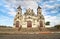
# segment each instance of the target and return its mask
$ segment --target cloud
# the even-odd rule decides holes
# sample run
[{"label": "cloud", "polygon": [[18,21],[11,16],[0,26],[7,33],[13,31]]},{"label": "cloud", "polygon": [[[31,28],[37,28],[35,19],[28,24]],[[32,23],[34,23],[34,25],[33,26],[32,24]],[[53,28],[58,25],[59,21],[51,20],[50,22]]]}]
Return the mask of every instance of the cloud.
[{"label": "cloud", "polygon": [[[30,8],[34,10],[35,14],[37,11],[37,9],[38,5],[42,7],[42,13],[45,17],[45,19],[46,21],[50,21],[51,23],[51,25],[59,24],[60,20],[59,18],[60,16],[59,15],[60,11],[60,7],[59,0],[12,0],[14,1],[10,0],[2,0],[2,4],[0,1],[0,6],[6,7],[1,9],[0,10],[1,11],[4,13],[8,14],[10,16],[14,17],[15,13],[16,15],[17,8],[20,4],[21,5],[23,13],[27,10],[26,9]],[[6,22],[5,20],[8,20],[10,19],[8,18],[2,17],[2,18],[1,20],[0,18],[1,22],[0,20],[1,23],[2,21]],[[2,19],[4,19],[6,19],[4,20]],[[12,22],[11,20],[10,22]],[[8,21],[8,22],[9,22],[10,21]]]},{"label": "cloud", "polygon": [[51,26],[54,26],[54,22],[55,24],[54,20],[56,20],[56,16],[45,16],[45,20],[46,22],[49,21]]},{"label": "cloud", "polygon": [[17,12],[16,12],[11,11],[7,13],[10,14],[8,15],[15,16]]},{"label": "cloud", "polygon": [[53,26],[59,24],[60,24],[60,14],[55,16],[47,15],[45,17],[45,22],[49,21],[51,26]]},{"label": "cloud", "polygon": [[4,25],[11,26],[13,25],[13,20],[10,20],[12,19],[6,16],[1,15],[0,18],[1,16],[0,21],[0,25]]},{"label": "cloud", "polygon": [[[10,0],[3,1],[5,2],[4,8],[5,6],[7,10],[8,9],[10,11],[6,14],[11,14],[11,16],[13,16],[17,13],[15,13],[12,15],[13,14],[9,12],[15,12],[16,12],[15,8],[16,10],[19,5],[21,5],[23,10],[25,7],[25,10],[29,8],[34,9],[34,12],[38,12],[36,10],[38,5],[36,1],[32,0],[34,1],[26,1],[22,0],[24,1],[12,0],[14,1]],[[39,0],[39,1],[40,1],[41,0]],[[32,6],[33,6],[33,7],[32,8]],[[23,12],[24,14],[24,11]]]},{"label": "cloud", "polygon": [[45,4],[44,3],[43,8],[54,8],[56,6],[52,5],[53,6],[46,4]]},{"label": "cloud", "polygon": [[56,10],[52,10],[51,13],[57,13],[57,11]]},{"label": "cloud", "polygon": [[60,0],[56,0],[59,1],[60,1]]}]

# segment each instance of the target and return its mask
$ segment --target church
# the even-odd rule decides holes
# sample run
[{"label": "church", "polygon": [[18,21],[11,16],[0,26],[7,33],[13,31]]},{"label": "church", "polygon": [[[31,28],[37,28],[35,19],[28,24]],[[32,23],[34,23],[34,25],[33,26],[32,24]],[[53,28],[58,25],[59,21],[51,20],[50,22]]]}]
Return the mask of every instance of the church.
[{"label": "church", "polygon": [[23,13],[25,14],[22,14],[22,9],[20,5],[18,8],[17,6],[17,12],[14,18],[14,21],[13,26],[16,28],[21,28],[19,27],[24,28],[34,28],[39,27],[44,28],[45,26],[45,19],[43,15],[42,14],[42,9],[39,5],[36,10],[37,10],[37,11],[36,15],[33,10],[34,9],[27,8],[29,9],[25,9],[27,10]]}]

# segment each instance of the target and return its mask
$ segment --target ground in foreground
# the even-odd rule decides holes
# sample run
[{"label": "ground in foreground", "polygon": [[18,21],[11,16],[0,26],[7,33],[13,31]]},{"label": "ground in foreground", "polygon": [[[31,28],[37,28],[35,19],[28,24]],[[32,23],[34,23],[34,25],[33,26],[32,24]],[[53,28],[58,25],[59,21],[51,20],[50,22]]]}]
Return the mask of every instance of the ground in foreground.
[{"label": "ground in foreground", "polygon": [[0,35],[0,39],[60,39],[60,34],[56,33],[52,34],[52,33],[48,34],[25,34],[13,35]]}]

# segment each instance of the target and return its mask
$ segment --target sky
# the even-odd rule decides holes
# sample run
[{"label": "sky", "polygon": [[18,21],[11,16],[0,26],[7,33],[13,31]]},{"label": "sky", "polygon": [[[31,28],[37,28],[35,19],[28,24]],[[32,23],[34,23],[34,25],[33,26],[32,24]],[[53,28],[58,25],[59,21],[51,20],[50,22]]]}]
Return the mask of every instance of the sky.
[{"label": "sky", "polygon": [[38,4],[42,9],[42,14],[43,14],[45,18],[45,22],[49,21],[51,26],[51,27],[55,25],[60,24],[60,0],[0,0],[0,25],[2,25],[13,26],[14,18],[17,12],[17,7],[20,5],[22,9],[22,14],[24,14],[25,10],[29,8],[33,9],[35,13],[36,14],[37,14],[37,10]]}]

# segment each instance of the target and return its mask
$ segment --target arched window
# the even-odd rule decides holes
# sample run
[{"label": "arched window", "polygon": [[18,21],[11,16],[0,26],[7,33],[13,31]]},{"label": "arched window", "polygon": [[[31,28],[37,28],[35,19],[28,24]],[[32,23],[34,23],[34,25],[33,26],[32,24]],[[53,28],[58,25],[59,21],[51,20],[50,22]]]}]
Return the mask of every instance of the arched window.
[{"label": "arched window", "polygon": [[18,13],[19,15],[19,12]]},{"label": "arched window", "polygon": [[17,18],[19,19],[19,15]]}]

